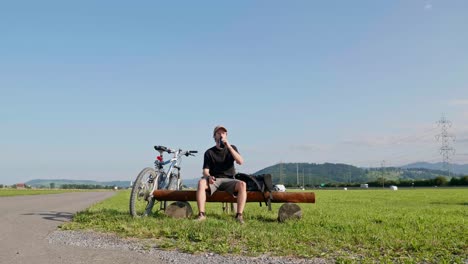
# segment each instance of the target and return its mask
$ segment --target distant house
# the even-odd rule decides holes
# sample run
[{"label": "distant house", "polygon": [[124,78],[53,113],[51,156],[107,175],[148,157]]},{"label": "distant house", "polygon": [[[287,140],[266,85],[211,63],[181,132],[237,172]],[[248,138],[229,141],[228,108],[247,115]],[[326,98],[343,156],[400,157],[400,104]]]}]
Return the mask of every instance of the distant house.
[{"label": "distant house", "polygon": [[25,189],[26,187],[27,186],[23,183],[17,183],[16,185],[16,189]]}]

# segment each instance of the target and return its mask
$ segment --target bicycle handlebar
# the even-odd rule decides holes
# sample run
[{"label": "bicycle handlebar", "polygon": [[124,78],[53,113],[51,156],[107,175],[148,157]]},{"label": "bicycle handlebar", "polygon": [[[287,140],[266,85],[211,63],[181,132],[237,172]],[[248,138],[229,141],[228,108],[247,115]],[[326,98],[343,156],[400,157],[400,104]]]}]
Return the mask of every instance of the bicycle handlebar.
[{"label": "bicycle handlebar", "polygon": [[198,151],[192,150],[188,151],[186,151],[184,155],[187,156],[191,156],[189,155],[194,156],[196,156],[192,154],[197,153],[198,153]]},{"label": "bicycle handlebar", "polygon": [[[158,146],[160,145],[154,146],[154,149],[161,152],[166,152],[170,154],[177,152],[175,151],[177,150],[170,149],[164,146],[160,146]],[[179,153],[181,153],[181,155],[185,155],[187,156],[195,154],[193,153],[198,153],[198,151],[194,150],[187,151],[183,151],[180,149],[179,148]]]},{"label": "bicycle handlebar", "polygon": [[164,146],[162,146],[156,145],[158,146],[154,146],[154,149],[157,151],[163,152],[168,150],[168,148]]}]

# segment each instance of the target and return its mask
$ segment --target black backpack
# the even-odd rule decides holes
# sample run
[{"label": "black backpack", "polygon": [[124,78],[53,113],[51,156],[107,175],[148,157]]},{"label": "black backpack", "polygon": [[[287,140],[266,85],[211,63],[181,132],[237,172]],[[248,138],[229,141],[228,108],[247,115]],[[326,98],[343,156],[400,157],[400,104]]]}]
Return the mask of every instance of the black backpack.
[{"label": "black backpack", "polygon": [[[271,204],[272,196],[271,192],[273,191],[272,177],[271,174],[251,175],[242,173],[238,173],[233,177],[236,179],[246,182],[247,187],[247,191],[257,191],[265,193],[268,192],[270,194],[268,198],[265,198],[265,203],[268,207],[271,212]],[[260,205],[261,207],[261,203],[260,201]]]}]

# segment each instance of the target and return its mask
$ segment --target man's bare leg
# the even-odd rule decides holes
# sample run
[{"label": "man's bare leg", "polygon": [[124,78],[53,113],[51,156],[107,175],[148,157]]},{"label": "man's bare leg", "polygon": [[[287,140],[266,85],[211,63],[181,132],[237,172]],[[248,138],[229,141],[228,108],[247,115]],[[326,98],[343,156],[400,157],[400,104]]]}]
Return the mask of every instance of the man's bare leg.
[{"label": "man's bare leg", "polygon": [[207,180],[205,179],[201,179],[198,183],[197,194],[196,192],[197,205],[199,212],[198,220],[203,220],[206,218],[205,213],[206,193],[206,191],[208,188]]},{"label": "man's bare leg", "polygon": [[246,203],[247,195],[246,187],[246,183],[242,181],[239,181],[236,185],[235,190],[237,193],[237,213],[236,217],[239,222],[243,224],[243,220],[242,216],[244,208]]}]

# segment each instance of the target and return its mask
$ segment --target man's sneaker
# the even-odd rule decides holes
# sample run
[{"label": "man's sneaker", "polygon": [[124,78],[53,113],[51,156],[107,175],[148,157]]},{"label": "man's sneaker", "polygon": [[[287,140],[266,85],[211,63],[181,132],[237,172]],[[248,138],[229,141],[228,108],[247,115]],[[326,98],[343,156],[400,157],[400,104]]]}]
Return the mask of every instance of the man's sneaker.
[{"label": "man's sneaker", "polygon": [[199,214],[195,220],[195,221],[199,221],[200,222],[206,220],[206,216],[205,213],[199,213]]},{"label": "man's sneaker", "polygon": [[237,222],[241,223],[239,224],[243,224],[246,222],[244,222],[242,214],[240,214],[238,213],[235,218]]}]

